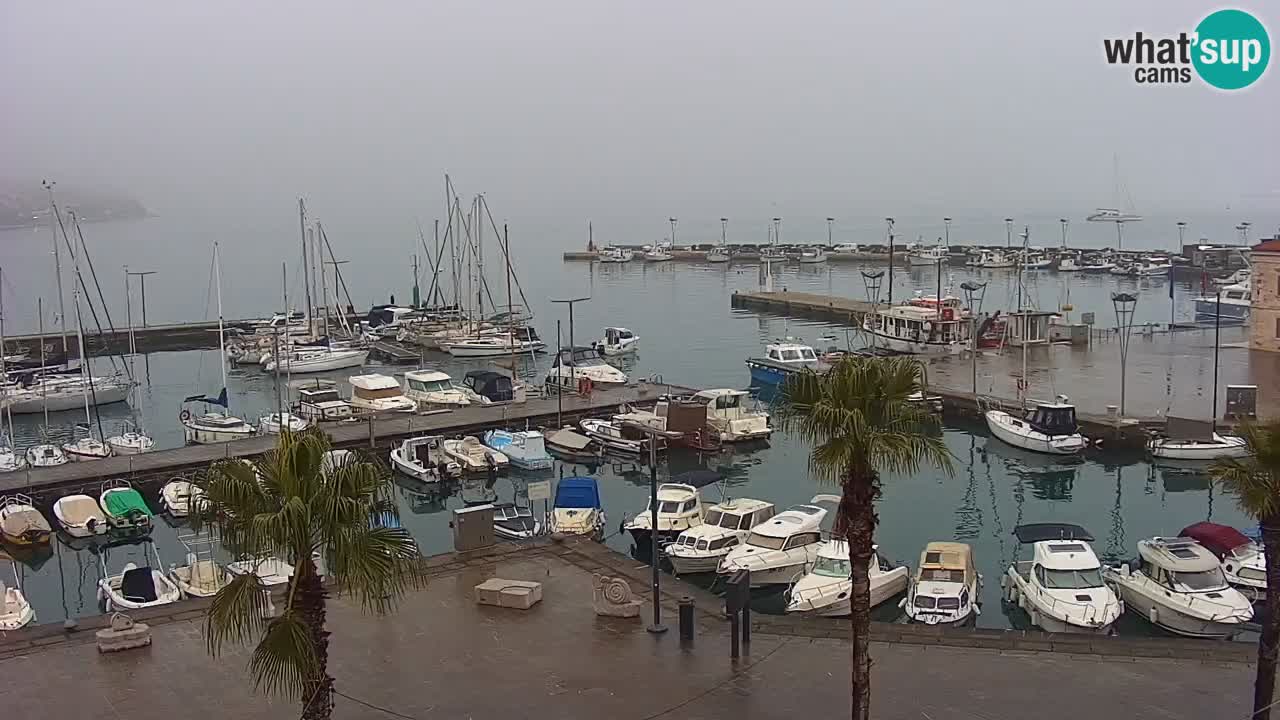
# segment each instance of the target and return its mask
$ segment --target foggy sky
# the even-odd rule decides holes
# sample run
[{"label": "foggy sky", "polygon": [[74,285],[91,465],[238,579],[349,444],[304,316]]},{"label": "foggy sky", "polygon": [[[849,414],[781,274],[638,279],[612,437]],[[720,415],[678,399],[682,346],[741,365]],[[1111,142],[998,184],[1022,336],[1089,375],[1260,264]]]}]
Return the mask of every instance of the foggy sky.
[{"label": "foggy sky", "polygon": [[[1242,93],[1218,93],[1202,85],[1144,87],[1102,60],[1103,37],[1188,31],[1216,4],[1188,2],[1001,2],[830,3],[504,0],[498,2],[198,3],[6,2],[0,13],[0,178],[35,185],[43,178],[109,183],[164,214],[199,207],[249,213],[268,206],[287,213],[298,194],[351,213],[438,208],[445,171],[500,200],[503,213],[516,217],[665,217],[749,212],[797,214],[943,212],[1090,208],[1114,202],[1113,155],[1135,203],[1143,210],[1280,205],[1280,70],[1275,57],[1261,83]],[[1280,27],[1275,7],[1245,3],[1269,27],[1274,45]]]}]

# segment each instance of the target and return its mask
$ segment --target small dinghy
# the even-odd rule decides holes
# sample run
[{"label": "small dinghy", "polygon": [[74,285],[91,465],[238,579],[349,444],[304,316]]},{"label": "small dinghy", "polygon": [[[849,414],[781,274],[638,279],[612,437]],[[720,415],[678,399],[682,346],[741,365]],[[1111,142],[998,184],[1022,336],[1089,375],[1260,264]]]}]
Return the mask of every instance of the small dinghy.
[{"label": "small dinghy", "polygon": [[484,445],[506,456],[512,465],[524,470],[544,470],[552,467],[552,459],[546,449],[544,436],[536,430],[515,431],[511,432],[499,429],[486,432],[484,436]]},{"label": "small dinghy", "polygon": [[57,500],[54,504],[53,509],[56,521],[67,534],[74,538],[86,538],[105,534],[109,528],[105,515],[95,499],[87,495],[78,494],[66,496]]},{"label": "small dinghy", "polygon": [[48,543],[52,532],[51,528],[47,520],[35,507],[31,498],[22,494],[13,494],[0,499],[0,533],[6,541],[21,546],[27,546]]},{"label": "small dinghy", "polygon": [[203,489],[180,477],[175,477],[163,486],[160,493],[161,503],[165,511],[174,519],[188,517],[204,495]]},{"label": "small dinghy", "polygon": [[[162,564],[154,543],[149,537],[138,540],[131,540],[126,543],[105,546],[99,552],[102,574],[98,589],[98,600],[104,611],[133,610],[171,604],[181,599],[181,592],[176,584],[159,569]],[[143,563],[154,558],[155,566],[149,564],[140,566],[131,561],[125,563],[119,573],[112,573],[108,567],[109,548],[125,545],[138,545],[142,547]],[[146,557],[148,547],[151,552],[151,558]]]},{"label": "small dinghy", "polygon": [[243,559],[228,564],[227,569],[235,575],[255,574],[265,587],[272,587],[286,584],[294,573],[294,566],[276,557],[267,556],[256,558]]},{"label": "small dinghy", "polygon": [[494,505],[494,532],[500,537],[513,540],[525,540],[533,538],[541,533],[541,523],[533,517],[531,511],[528,507],[518,506],[512,503],[499,503]]},{"label": "small dinghy", "polygon": [[398,472],[422,482],[435,483],[461,475],[461,466],[447,455],[442,446],[443,441],[441,437],[432,435],[406,439],[398,446],[392,449],[390,455],[391,463]]},{"label": "small dinghy", "polygon": [[107,481],[103,483],[99,499],[100,504],[111,530],[131,534],[147,534],[151,531],[153,513],[146,504],[141,494],[126,481],[121,479]]},{"label": "small dinghy", "polygon": [[187,551],[184,565],[170,565],[169,575],[185,596],[190,597],[211,597],[229,582],[229,571],[214,559],[214,549],[217,541],[210,535],[201,535],[192,534],[179,536],[179,540]]},{"label": "small dinghy", "polygon": [[603,449],[589,437],[568,428],[551,431],[545,437],[546,450],[552,455],[567,462],[591,464],[598,464],[603,462]]},{"label": "small dinghy", "polygon": [[5,584],[4,578],[0,578],[0,633],[19,629],[33,622],[36,616],[34,611],[23,593],[20,578],[15,560],[5,552],[0,552],[0,563],[8,563],[14,584],[10,585]]},{"label": "small dinghy", "polygon": [[461,439],[444,440],[442,444],[444,453],[459,464],[464,472],[486,472],[492,469],[498,471],[504,470],[510,465],[510,461],[505,454],[485,447],[476,436],[467,436]]},{"label": "small dinghy", "polygon": [[551,523],[551,532],[569,535],[587,536],[598,539],[602,536],[606,520],[596,479],[591,477],[571,477],[560,480],[556,486]]}]

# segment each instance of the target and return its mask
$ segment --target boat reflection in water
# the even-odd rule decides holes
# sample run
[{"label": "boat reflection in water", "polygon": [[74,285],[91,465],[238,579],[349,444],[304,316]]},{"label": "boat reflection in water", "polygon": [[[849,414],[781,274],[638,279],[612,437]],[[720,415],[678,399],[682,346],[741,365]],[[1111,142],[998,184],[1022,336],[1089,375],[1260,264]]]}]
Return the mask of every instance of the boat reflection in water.
[{"label": "boat reflection in water", "polygon": [[999,442],[989,440],[985,449],[985,462],[995,462],[1001,464],[1008,473],[1025,480],[1030,484],[1032,497],[1040,500],[1070,501],[1078,470],[1085,461],[1079,456],[1059,456],[1036,453]]}]

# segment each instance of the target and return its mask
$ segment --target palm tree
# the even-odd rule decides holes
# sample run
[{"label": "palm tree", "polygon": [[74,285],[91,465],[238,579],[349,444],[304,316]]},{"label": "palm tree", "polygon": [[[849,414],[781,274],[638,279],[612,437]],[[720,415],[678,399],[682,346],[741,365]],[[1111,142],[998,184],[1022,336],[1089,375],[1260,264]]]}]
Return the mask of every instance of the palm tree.
[{"label": "palm tree", "polygon": [[1223,458],[1214,462],[1210,468],[1211,478],[1236,497],[1237,504],[1247,514],[1259,521],[1265,553],[1267,585],[1263,625],[1259,638],[1253,718],[1259,720],[1269,719],[1273,703],[1278,648],[1280,644],[1280,420],[1272,420],[1264,424],[1246,424],[1239,430],[1250,453],[1244,459]]},{"label": "palm tree", "polygon": [[[340,457],[330,456],[328,439],[320,431],[281,434],[277,447],[255,463],[237,459],[216,462],[200,483],[205,492],[193,524],[212,526],[233,556],[251,558],[278,557],[294,565],[279,615],[267,618],[271,603],[257,575],[239,574],[216,594],[208,610],[205,627],[209,653],[217,657],[226,642],[242,646],[256,640],[248,668],[257,688],[303,703],[303,719],[329,719],[332,709],[333,680],[327,672],[329,633],[325,628],[327,580],[333,590],[356,598],[366,611],[387,612],[409,588],[421,587],[426,582],[421,557],[411,536],[399,526],[388,473],[382,465],[353,453]],[[323,557],[327,575],[322,579],[314,558]]]},{"label": "palm tree", "polygon": [[840,485],[841,498],[832,534],[847,540],[851,563],[852,719],[869,719],[870,693],[870,592],[868,570],[873,554],[873,540],[878,520],[875,505],[881,494],[882,473],[914,473],[926,462],[952,472],[951,456],[940,436],[929,433],[938,423],[923,403],[912,402],[910,395],[923,390],[924,365],[910,358],[854,357],[845,358],[823,375],[810,372],[795,374],[784,383],[775,413],[780,429],[797,433],[813,446],[808,465],[810,473],[820,480]]}]

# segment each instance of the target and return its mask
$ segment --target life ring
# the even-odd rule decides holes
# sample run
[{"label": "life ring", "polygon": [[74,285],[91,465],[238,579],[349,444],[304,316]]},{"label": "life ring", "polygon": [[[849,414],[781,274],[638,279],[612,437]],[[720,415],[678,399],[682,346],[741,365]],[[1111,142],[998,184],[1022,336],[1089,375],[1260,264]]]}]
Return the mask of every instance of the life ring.
[{"label": "life ring", "polygon": [[187,409],[182,409],[179,416],[180,421],[185,422],[189,420],[191,416],[191,412]]},{"label": "life ring", "polygon": [[584,377],[579,379],[578,386],[578,392],[582,395],[587,395],[591,394],[593,388],[593,384],[590,378]]}]

